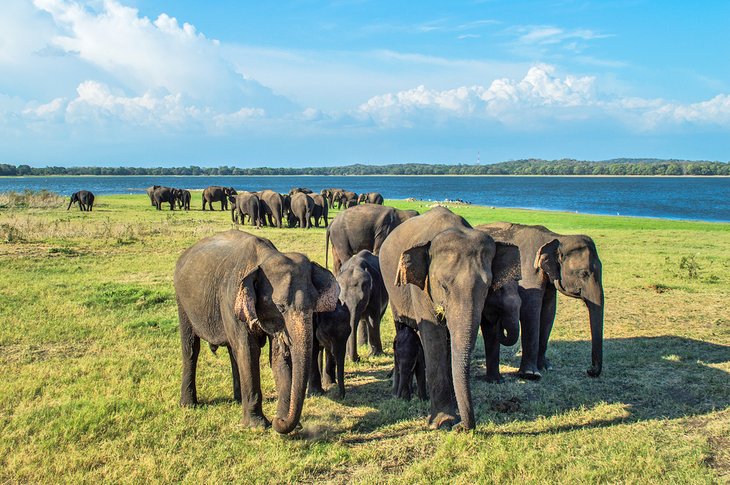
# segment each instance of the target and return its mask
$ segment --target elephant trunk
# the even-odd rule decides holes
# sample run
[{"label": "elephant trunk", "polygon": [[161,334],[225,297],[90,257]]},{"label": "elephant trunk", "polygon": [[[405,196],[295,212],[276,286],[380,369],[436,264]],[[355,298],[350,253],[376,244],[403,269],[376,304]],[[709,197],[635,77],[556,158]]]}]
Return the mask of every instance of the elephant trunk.
[{"label": "elephant trunk", "polygon": [[475,426],[475,422],[472,396],[469,377],[471,356],[474,348],[477,332],[481,319],[482,308],[472,308],[449,316],[448,322],[454,325],[448,325],[451,336],[451,359],[452,377],[458,409],[461,416],[461,427],[472,430]]},{"label": "elephant trunk", "polygon": [[592,348],[591,363],[591,368],[587,370],[588,375],[592,377],[596,377],[600,376],[602,370],[603,350],[603,335],[604,313],[604,293],[600,284],[597,284],[595,290],[592,290],[583,295],[583,300],[588,308],[591,333]]},{"label": "elephant trunk", "polygon": [[287,329],[291,343],[290,349],[292,377],[288,412],[285,417],[277,416],[272,423],[275,430],[281,434],[287,434],[294,430],[300,420],[310,371],[313,340],[313,328],[310,314],[308,319],[302,314],[298,314],[290,319]]},{"label": "elephant trunk", "polygon": [[500,328],[500,344],[506,346],[511,346],[515,344],[519,338],[519,311],[516,316],[511,315],[507,315],[499,320]]}]

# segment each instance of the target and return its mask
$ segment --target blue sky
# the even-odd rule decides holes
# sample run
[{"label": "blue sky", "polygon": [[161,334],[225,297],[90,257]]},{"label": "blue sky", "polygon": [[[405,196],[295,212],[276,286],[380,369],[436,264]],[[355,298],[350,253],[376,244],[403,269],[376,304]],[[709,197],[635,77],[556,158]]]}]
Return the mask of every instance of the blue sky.
[{"label": "blue sky", "polygon": [[525,1],[377,2],[352,0],[262,2],[130,0],[4,0],[0,26],[0,163],[126,165],[188,165],[288,166],[410,162],[473,163],[478,152],[483,163],[528,157],[598,159],[621,157],[649,157],[730,160],[730,2],[628,1]]}]

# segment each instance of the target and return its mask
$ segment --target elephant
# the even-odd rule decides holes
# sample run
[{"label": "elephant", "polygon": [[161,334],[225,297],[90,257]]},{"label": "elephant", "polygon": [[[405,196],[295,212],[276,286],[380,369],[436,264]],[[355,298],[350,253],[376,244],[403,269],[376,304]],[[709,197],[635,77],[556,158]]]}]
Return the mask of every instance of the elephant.
[{"label": "elephant", "polygon": [[[473,229],[466,220],[443,207],[435,207],[424,214],[407,220],[394,229],[380,248],[380,266],[389,297],[394,321],[418,330],[424,351],[430,407],[429,424],[434,428],[450,428],[456,424],[456,429],[474,429],[475,422],[469,374],[472,353],[489,291],[493,281],[501,281],[509,276],[496,273],[497,268],[512,274],[517,269],[495,264],[498,244],[486,232]],[[454,397],[458,408],[461,422],[457,424]]]},{"label": "elephant", "polygon": [[416,331],[410,327],[396,322],[396,333],[393,344],[394,357],[393,382],[393,396],[410,401],[412,393],[412,382],[415,375],[417,386],[417,394],[419,399],[424,401],[428,399],[426,384],[425,363],[422,345]]},{"label": "elephant", "polygon": [[344,377],[344,366],[347,343],[350,332],[350,314],[347,308],[338,301],[335,310],[331,312],[315,313],[313,317],[315,341],[313,346],[312,365],[312,371],[310,375],[308,390],[308,395],[324,394],[323,384],[328,386],[337,382],[339,398],[343,398],[345,394]]},{"label": "elephant", "polygon": [[[314,205],[311,216],[314,221],[314,226],[319,227],[320,218],[324,223],[324,227],[328,227],[328,209],[329,207],[326,199],[322,195],[312,194],[310,196],[314,203]],[[311,228],[311,221],[310,226]]]},{"label": "elephant", "polygon": [[304,188],[298,187],[297,188],[293,188],[289,191],[289,195],[292,196],[297,193],[311,194],[314,192],[308,188]]},{"label": "elephant", "polygon": [[237,194],[236,190],[231,187],[209,186],[203,191],[202,198],[202,210],[206,211],[206,203],[208,204],[211,211],[215,211],[212,204],[214,202],[221,202],[221,210],[228,210],[228,197]]},{"label": "elephant", "polygon": [[[348,341],[347,354],[350,360],[354,362],[359,361],[357,347],[359,338],[364,341],[366,337],[370,347],[371,355],[381,355],[383,351],[380,335],[380,323],[388,304],[388,295],[382,277],[378,257],[364,249],[352,257],[343,265],[340,273],[336,276],[340,289],[340,300],[348,309],[350,313],[350,323],[351,333]],[[358,325],[363,327],[363,332],[358,336]]]},{"label": "elephant", "polygon": [[369,204],[355,207],[338,214],[331,222],[328,227],[325,240],[326,266],[328,266],[329,246],[331,240],[334,273],[338,274],[343,263],[353,255],[361,250],[366,249],[377,255],[383,242],[394,228],[409,218],[419,215],[416,210],[401,210],[390,207]]},{"label": "elephant", "polygon": [[343,191],[338,194],[339,198],[338,199],[338,209],[341,209],[344,205],[345,209],[359,205],[358,204],[358,194],[354,192],[348,191]]},{"label": "elephant", "polygon": [[268,226],[282,228],[283,227],[284,201],[280,194],[271,190],[264,190],[259,193],[260,207],[260,215],[262,222],[266,222],[268,218]]},{"label": "elephant", "polygon": [[260,229],[260,204],[258,196],[255,194],[247,191],[243,191],[235,195],[229,196],[229,201],[231,204],[231,212],[232,222],[241,224],[245,226],[245,217],[248,216],[252,225]]},{"label": "elephant", "polygon": [[283,202],[283,216],[287,218],[287,221],[291,212],[291,198],[292,197],[287,194],[280,194],[282,198]]},{"label": "elephant", "polygon": [[568,297],[581,299],[587,307],[591,334],[591,366],[586,373],[591,377],[599,377],[602,371],[603,351],[604,292],[602,282],[602,265],[594,241],[586,235],[563,235],[555,233],[544,227],[500,222],[476,227],[495,237],[515,244],[520,248],[522,280],[519,285],[520,296],[522,301],[520,319],[522,335],[522,356],[518,375],[523,378],[536,380],[542,377],[541,371],[551,370],[552,366],[546,355],[548,341],[555,318],[558,291]]},{"label": "elephant", "polygon": [[310,220],[314,207],[314,200],[307,194],[299,192],[291,196],[291,205],[288,217],[289,227],[294,227],[298,222],[300,227],[306,229],[310,227]]},{"label": "elephant", "polygon": [[359,196],[357,202],[358,204],[363,203],[376,204],[383,205],[384,201],[383,197],[380,193],[376,192],[372,192],[368,193],[364,193]]},{"label": "elephant", "polygon": [[[188,407],[197,403],[196,370],[201,338],[213,347],[226,345],[230,350],[234,396],[241,397],[244,426],[255,428],[273,426],[278,433],[285,434],[295,430],[300,420],[311,364],[313,341],[313,313],[334,311],[339,291],[334,275],[300,253],[280,253],[269,240],[257,237],[242,231],[231,230],[202,239],[181,254],[174,271],[174,282],[178,311],[183,365],[180,404]],[[272,341],[272,368],[278,396],[277,412],[272,424],[263,414],[260,378],[260,353],[268,335]]]},{"label": "elephant", "polygon": [[152,206],[156,206],[155,201],[153,195],[155,190],[161,187],[160,185],[154,185],[147,188],[146,191],[147,194],[150,199],[151,203]]},{"label": "elephant", "polygon": [[327,199],[330,208],[334,207],[334,203],[337,198],[337,194],[340,192],[344,192],[344,189],[338,188],[330,188],[326,189],[322,189],[320,193],[323,196]]},{"label": "elephant", "polygon": [[162,203],[168,203],[170,207],[170,210],[174,210],[175,202],[177,198],[177,189],[161,186],[154,191],[153,196],[157,210],[161,210]]},{"label": "elephant", "polygon": [[84,190],[80,190],[72,194],[67,209],[68,211],[73,203],[78,203],[79,209],[81,211],[92,211],[95,198],[94,194],[92,192]]},{"label": "elephant", "polygon": [[178,208],[188,211],[190,210],[191,194],[190,190],[181,189],[177,189],[176,197],[178,204]]}]

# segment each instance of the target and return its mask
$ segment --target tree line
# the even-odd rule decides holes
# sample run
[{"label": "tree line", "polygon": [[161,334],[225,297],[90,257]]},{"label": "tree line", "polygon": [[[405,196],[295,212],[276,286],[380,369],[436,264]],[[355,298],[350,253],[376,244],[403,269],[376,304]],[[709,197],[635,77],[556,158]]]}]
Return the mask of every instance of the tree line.
[{"label": "tree line", "polygon": [[413,163],[382,165],[355,164],[335,167],[282,168],[268,167],[245,168],[228,166],[212,167],[189,166],[185,167],[65,167],[58,166],[32,167],[26,164],[16,165],[0,164],[0,176],[104,175],[156,175],[214,176],[237,175],[438,175],[610,175],[614,176],[629,175],[730,175],[730,162],[650,159],[626,159],[622,158],[603,161],[583,161],[572,159],[551,160],[533,159],[514,160],[492,164],[435,164]]}]

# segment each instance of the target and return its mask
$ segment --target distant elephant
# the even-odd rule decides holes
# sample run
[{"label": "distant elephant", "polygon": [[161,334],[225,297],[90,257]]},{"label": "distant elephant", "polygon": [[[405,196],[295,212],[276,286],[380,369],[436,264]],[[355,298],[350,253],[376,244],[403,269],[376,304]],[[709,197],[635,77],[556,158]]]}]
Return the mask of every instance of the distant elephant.
[{"label": "distant elephant", "polygon": [[189,190],[182,189],[178,189],[176,196],[178,204],[178,208],[188,211],[190,210],[191,194]]},{"label": "distant elephant", "polygon": [[355,207],[340,213],[332,220],[328,227],[325,240],[326,266],[328,266],[330,240],[332,244],[333,268],[334,274],[338,274],[343,263],[353,255],[362,250],[367,249],[377,256],[383,242],[395,227],[410,218],[418,215],[418,211],[410,210],[401,210],[390,207],[369,204]]},{"label": "distant elephant", "polygon": [[329,206],[326,200],[322,195],[313,194],[309,196],[313,199],[314,204],[311,216],[314,221],[314,226],[319,227],[320,218],[322,219],[324,224],[324,228],[328,226],[328,210]]},{"label": "distant elephant", "polygon": [[[383,353],[382,344],[380,336],[380,324],[388,304],[388,296],[380,269],[379,259],[369,251],[363,250],[356,254],[345,263],[336,278],[340,287],[340,301],[349,309],[351,332],[348,343],[347,354],[351,361],[355,362],[359,361],[358,350],[358,340],[366,336],[370,347],[371,355],[379,355]],[[358,325],[363,325],[363,333],[358,335]]]},{"label": "distant elephant", "polygon": [[248,216],[250,220],[251,226],[260,227],[260,204],[258,196],[255,194],[247,191],[243,191],[235,195],[229,196],[229,201],[231,204],[231,210],[232,222],[245,225],[245,217]]},{"label": "distant elephant", "polygon": [[157,210],[161,210],[162,203],[168,203],[170,207],[170,210],[174,210],[175,203],[176,199],[176,189],[168,187],[161,186],[154,191],[153,196]]},{"label": "distant elephant", "polygon": [[203,192],[202,197],[203,211],[206,211],[206,202],[212,212],[214,209],[212,203],[215,202],[221,202],[221,210],[228,210],[228,197],[237,194],[236,190],[231,187],[209,186]]},{"label": "distant elephant", "polygon": [[295,227],[297,222],[301,228],[308,229],[310,226],[310,220],[314,207],[314,201],[310,195],[300,192],[296,192],[291,197],[291,205],[289,215],[289,227]]},{"label": "distant elephant", "polygon": [[284,215],[284,200],[280,194],[271,190],[262,190],[259,195],[261,210],[260,216],[263,221],[265,216],[269,226],[281,228]]},{"label": "distant elephant", "polygon": [[329,188],[327,189],[322,189],[320,193],[323,196],[327,199],[329,207],[333,209],[335,200],[337,200],[337,193],[344,192],[344,189],[338,188]]},{"label": "distant elephant", "polygon": [[312,371],[309,378],[308,394],[312,395],[324,393],[323,385],[328,386],[337,382],[339,389],[339,397],[343,398],[345,394],[344,375],[344,368],[347,343],[350,332],[350,314],[346,307],[338,301],[334,312],[314,313],[313,317],[315,341],[313,347]]},{"label": "distant elephant", "polygon": [[344,191],[339,193],[338,204],[338,209],[340,209],[344,206],[345,209],[359,205],[358,204],[358,194],[354,192],[348,191]]},{"label": "distant elephant", "polygon": [[393,382],[393,396],[410,401],[412,393],[412,382],[414,377],[416,378],[418,398],[424,401],[428,399],[426,384],[425,363],[422,345],[416,331],[410,327],[396,322],[396,333],[393,344],[394,357]]},{"label": "distant elephant", "polygon": [[478,226],[478,229],[485,231],[496,238],[514,243],[520,248],[522,280],[519,285],[520,296],[522,301],[520,318],[522,334],[522,356],[518,376],[528,379],[540,379],[542,370],[550,370],[552,366],[546,355],[549,336],[554,323],[557,301],[557,291],[569,297],[581,299],[588,309],[592,344],[591,367],[586,371],[590,377],[598,377],[602,370],[604,302],[604,292],[602,282],[602,265],[594,242],[590,237],[582,235],[563,235],[555,233],[542,226],[534,226],[499,222]]},{"label": "distant elephant", "polygon": [[509,276],[497,273],[498,267],[512,275],[518,268],[505,268],[494,261],[498,254],[496,242],[485,232],[473,229],[466,220],[443,207],[435,207],[424,214],[407,220],[393,230],[381,247],[380,254],[381,271],[389,296],[394,321],[418,330],[424,352],[430,408],[429,423],[433,428],[451,427],[458,421],[453,401],[455,397],[461,419],[457,429],[473,429],[475,425],[473,402],[469,377],[471,358],[492,281],[501,281]]},{"label": "distant elephant", "polygon": [[282,198],[283,202],[283,218],[284,216],[287,220],[289,220],[289,216],[291,212],[291,198],[292,197],[287,194],[280,194]]},{"label": "distant elephant", "polygon": [[67,209],[68,211],[73,203],[78,203],[79,209],[81,211],[92,211],[95,198],[94,194],[91,191],[82,190],[72,194]]},{"label": "distant elephant", "polygon": [[314,192],[308,188],[304,188],[298,187],[297,188],[293,188],[289,191],[289,195],[292,196],[297,193],[311,194]]},{"label": "distant elephant", "polygon": [[154,192],[156,189],[162,187],[159,185],[154,185],[147,188],[146,191],[147,194],[150,199],[152,206],[156,206],[155,201],[153,196]]},{"label": "distant elephant", "polygon": [[339,290],[332,274],[300,253],[282,253],[269,241],[241,231],[232,230],[203,239],[184,251],[177,262],[174,274],[174,284],[178,308],[183,367],[180,404],[188,407],[197,403],[196,370],[201,338],[213,346],[227,346],[230,350],[235,397],[241,397],[244,426],[256,428],[267,427],[272,423],[263,415],[260,379],[260,350],[269,336],[272,341],[272,368],[278,396],[277,414],[272,426],[281,434],[292,432],[299,423],[311,366],[313,342],[313,313],[334,311]]},{"label": "distant elephant", "polygon": [[359,196],[357,202],[358,204],[363,203],[376,204],[383,205],[384,201],[383,197],[380,193],[376,192],[372,192],[368,193],[364,193]]}]

